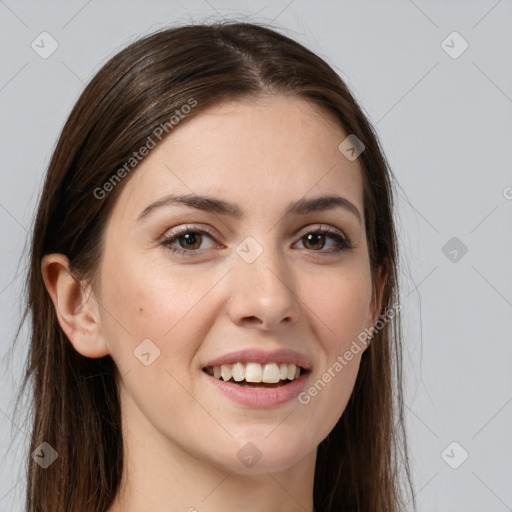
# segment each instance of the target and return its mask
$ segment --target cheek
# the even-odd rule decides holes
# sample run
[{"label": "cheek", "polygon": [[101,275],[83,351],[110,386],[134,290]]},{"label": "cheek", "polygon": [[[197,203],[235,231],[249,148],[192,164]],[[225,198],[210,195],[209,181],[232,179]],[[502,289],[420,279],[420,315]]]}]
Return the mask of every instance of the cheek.
[{"label": "cheek", "polygon": [[102,270],[102,323],[113,357],[121,372],[130,368],[134,361],[134,352],[143,340],[151,340],[160,351],[158,362],[166,367],[175,366],[181,362],[185,363],[197,349],[197,342],[208,328],[208,320],[211,316],[212,304],[210,292],[216,281],[213,273],[198,273],[178,271],[177,267],[161,261],[144,261],[135,254],[130,257],[117,256],[105,261]]},{"label": "cheek", "polygon": [[192,280],[169,265],[158,263],[152,265],[138,264],[135,258],[117,257],[110,265],[106,262],[103,270],[102,319],[103,331],[108,341],[112,357],[120,374],[127,411],[142,410],[145,416],[164,423],[171,420],[165,414],[160,418],[163,408],[172,411],[194,408],[194,401],[181,387],[190,388],[190,363],[199,346],[198,329],[204,328],[205,311],[201,297],[206,295],[211,286],[205,279]]},{"label": "cheek", "polygon": [[[360,360],[365,348],[358,341],[358,336],[366,326],[371,298],[371,277],[368,269],[362,264],[323,276],[308,276],[304,283],[304,290],[310,290],[303,294],[307,297],[305,310],[316,330],[315,335],[323,346],[322,356],[315,373],[315,378],[305,390],[300,402],[306,410],[315,411],[310,414],[312,429],[322,429],[321,435],[327,435],[341,417],[352,392],[358,373]],[[314,418],[319,416],[323,418],[321,427]]]},{"label": "cheek", "polygon": [[349,345],[366,326],[371,300],[371,281],[369,272],[362,265],[349,270],[329,273],[324,276],[317,276],[313,279],[308,276],[305,284],[303,296],[307,298],[305,302],[312,313],[318,320],[317,324],[323,333],[320,337],[332,350],[341,350],[344,346]]}]

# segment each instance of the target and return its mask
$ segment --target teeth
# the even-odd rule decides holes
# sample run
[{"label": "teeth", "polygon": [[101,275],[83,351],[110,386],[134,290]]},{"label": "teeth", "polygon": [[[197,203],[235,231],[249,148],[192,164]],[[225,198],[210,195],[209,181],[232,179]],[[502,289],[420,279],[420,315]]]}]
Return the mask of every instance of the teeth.
[{"label": "teeth", "polygon": [[[279,382],[280,378],[280,372],[278,367],[276,363],[270,363],[266,364],[263,372],[263,376],[262,381],[268,383],[275,383]],[[262,365],[257,365],[260,366]]]},{"label": "teeth", "polygon": [[[227,381],[232,379],[236,382],[240,382],[244,380],[249,383],[277,383],[281,380],[294,380],[300,377],[300,367],[292,363],[269,363],[262,365],[258,363],[250,362],[246,364],[239,362],[232,365],[225,365],[213,367],[213,377]],[[212,374],[211,368],[208,373]]]},{"label": "teeth", "polygon": [[[258,383],[262,382],[263,374],[261,365],[256,363],[247,363],[245,370],[245,378],[246,382]],[[241,364],[242,363],[236,363]]]},{"label": "teeth", "polygon": [[[230,380],[232,376],[232,372],[230,367],[227,365],[222,365],[221,370],[221,375],[223,380],[226,381]],[[215,374],[215,367],[214,369],[214,376]]]},{"label": "teeth", "polygon": [[232,372],[232,376],[235,381],[238,382],[242,381],[245,377],[245,373],[243,365],[240,363],[235,363],[237,364],[233,365]]}]

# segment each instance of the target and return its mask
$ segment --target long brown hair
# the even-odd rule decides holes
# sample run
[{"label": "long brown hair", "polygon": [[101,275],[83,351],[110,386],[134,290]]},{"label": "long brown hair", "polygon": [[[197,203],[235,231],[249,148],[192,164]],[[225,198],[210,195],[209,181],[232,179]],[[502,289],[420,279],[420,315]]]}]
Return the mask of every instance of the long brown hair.
[{"label": "long brown hair", "polygon": [[[363,169],[365,225],[373,283],[379,266],[387,269],[381,312],[399,304],[397,239],[394,226],[392,176],[376,134],[344,82],[325,61],[301,45],[270,27],[247,23],[222,22],[165,29],[135,41],[108,61],[85,88],[64,126],[49,165],[31,237],[30,264],[25,286],[26,304],[21,326],[31,311],[31,341],[21,393],[31,384],[32,426],[30,454],[44,441],[54,448],[59,457],[45,470],[27,456],[27,512],[107,511],[117,493],[123,469],[123,449],[118,391],[115,381],[115,366],[110,356],[94,359],[84,357],[75,351],[60,326],[41,274],[41,260],[46,253],[63,253],[69,258],[71,271],[77,279],[95,283],[106,221],[122,189],[135,171],[125,167],[135,151],[147,144],[148,138],[165,125],[172,134],[169,118],[192,98],[197,102],[185,117],[184,122],[216,103],[232,98],[257,97],[262,94],[295,95],[315,103],[336,118],[348,134],[354,134],[366,147],[359,157]],[[379,330],[363,356],[354,389],[344,413],[328,437],[319,444],[314,483],[314,507],[320,511],[398,512],[412,490],[403,413],[400,319],[396,316]],[[100,198],[96,192],[124,167],[127,172]]]}]

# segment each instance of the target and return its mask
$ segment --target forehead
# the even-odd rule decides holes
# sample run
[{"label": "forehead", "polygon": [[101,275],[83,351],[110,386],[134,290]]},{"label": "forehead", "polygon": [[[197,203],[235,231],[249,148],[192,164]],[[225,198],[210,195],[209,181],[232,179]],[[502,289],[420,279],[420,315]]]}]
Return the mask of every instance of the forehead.
[{"label": "forehead", "polygon": [[346,197],[362,210],[362,168],[358,160],[350,161],[340,153],[338,146],[348,135],[339,122],[321,107],[298,97],[271,96],[259,98],[224,102],[209,108],[174,128],[170,135],[138,164],[120,196],[113,214],[126,220],[135,218],[146,205],[161,196],[174,192],[213,196],[239,203],[244,207],[260,207],[259,214],[277,212],[279,206],[315,194],[336,192]]}]

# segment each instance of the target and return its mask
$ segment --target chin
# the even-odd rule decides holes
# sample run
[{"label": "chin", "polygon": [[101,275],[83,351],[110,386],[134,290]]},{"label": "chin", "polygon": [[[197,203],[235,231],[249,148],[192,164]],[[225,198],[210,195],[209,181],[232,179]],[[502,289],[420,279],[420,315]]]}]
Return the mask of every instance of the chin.
[{"label": "chin", "polygon": [[268,432],[259,436],[245,437],[245,441],[237,441],[235,457],[227,461],[226,468],[236,473],[246,475],[254,475],[263,474],[269,472],[277,472],[286,470],[292,467],[302,460],[311,450],[305,450],[304,441],[300,440],[298,435],[295,443],[290,439],[285,439],[281,436],[276,436],[275,439],[270,440],[273,434],[266,438]]}]

